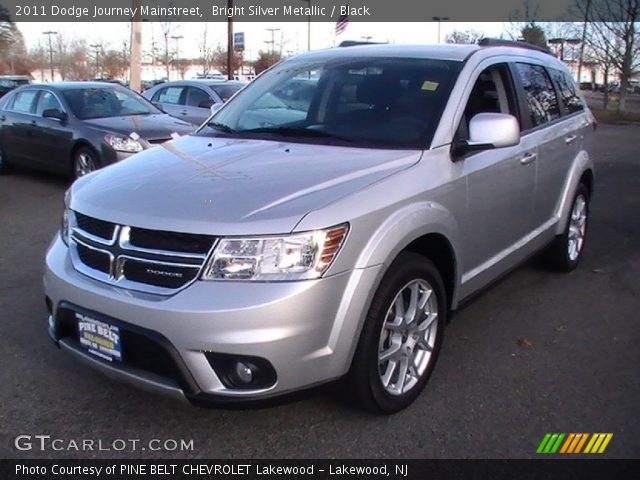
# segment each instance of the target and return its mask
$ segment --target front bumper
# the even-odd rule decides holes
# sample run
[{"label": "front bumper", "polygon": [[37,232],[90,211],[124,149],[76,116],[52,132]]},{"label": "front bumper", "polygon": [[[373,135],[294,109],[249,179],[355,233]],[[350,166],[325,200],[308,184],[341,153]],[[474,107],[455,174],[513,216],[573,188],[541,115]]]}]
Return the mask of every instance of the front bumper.
[{"label": "front bumper", "polygon": [[[60,346],[107,374],[146,389],[163,392],[175,397],[193,400],[217,400],[233,402],[269,398],[339,378],[348,372],[361,326],[382,268],[378,266],[351,271],[317,280],[273,283],[231,282],[197,282],[172,296],[160,296],[128,291],[98,282],[79,273],[72,267],[67,248],[57,237],[47,253],[44,281],[45,291],[52,307],[50,322],[50,335]],[[179,373],[170,378],[126,363],[113,364],[86,353],[70,333],[59,327],[65,308],[70,306],[92,312],[141,335],[154,337],[167,350]],[[253,356],[268,360],[275,370],[278,379],[271,387],[252,390],[228,388],[219,377],[204,352]]]}]

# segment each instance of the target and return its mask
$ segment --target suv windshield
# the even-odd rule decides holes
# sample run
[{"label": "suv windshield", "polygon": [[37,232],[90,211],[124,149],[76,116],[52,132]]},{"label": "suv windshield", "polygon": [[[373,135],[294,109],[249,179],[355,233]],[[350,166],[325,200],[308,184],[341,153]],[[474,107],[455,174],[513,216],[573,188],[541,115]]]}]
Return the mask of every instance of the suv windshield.
[{"label": "suv windshield", "polygon": [[313,143],[340,143],[356,146],[419,149],[428,147],[462,63],[440,60],[405,58],[367,58],[359,57],[313,62],[303,60],[287,62],[267,72],[249,85],[211,119],[200,134],[211,134],[213,130],[226,135],[250,136],[257,135],[290,137]]},{"label": "suv windshield", "polygon": [[87,88],[67,89],[61,90],[70,108],[75,116],[80,119],[89,119],[113,117],[155,114],[161,113],[158,109],[141,97],[122,87],[100,87],[96,88]]}]

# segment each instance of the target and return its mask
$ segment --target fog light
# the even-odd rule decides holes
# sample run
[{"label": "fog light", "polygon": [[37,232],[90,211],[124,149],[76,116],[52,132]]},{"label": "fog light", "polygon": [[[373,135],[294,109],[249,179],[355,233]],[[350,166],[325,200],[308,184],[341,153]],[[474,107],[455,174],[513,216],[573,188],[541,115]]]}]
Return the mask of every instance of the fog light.
[{"label": "fog light", "polygon": [[235,370],[237,377],[240,381],[246,384],[250,384],[253,379],[253,372],[250,366],[242,362],[237,362]]},{"label": "fog light", "polygon": [[218,377],[226,388],[241,390],[260,390],[272,387],[276,384],[277,380],[276,372],[273,366],[268,360],[259,357],[244,355],[238,355],[205,351],[205,356]]}]

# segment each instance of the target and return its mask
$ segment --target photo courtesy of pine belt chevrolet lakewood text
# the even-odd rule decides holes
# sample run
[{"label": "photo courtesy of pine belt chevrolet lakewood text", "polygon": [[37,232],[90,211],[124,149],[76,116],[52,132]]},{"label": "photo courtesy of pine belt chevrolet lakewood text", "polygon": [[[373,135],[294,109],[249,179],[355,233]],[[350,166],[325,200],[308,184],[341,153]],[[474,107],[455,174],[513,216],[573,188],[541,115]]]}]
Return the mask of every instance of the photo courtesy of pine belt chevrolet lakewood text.
[{"label": "photo courtesy of pine belt chevrolet lakewood text", "polygon": [[340,379],[349,398],[368,410],[390,414],[411,405],[426,385],[438,357],[448,316],[475,293],[540,250],[550,269],[567,272],[577,267],[585,246],[594,173],[587,146],[596,123],[563,63],[547,53],[526,44],[483,39],[478,46],[361,45],[310,52],[280,62],[237,93],[195,131],[83,176],[67,192],[61,230],[48,249],[44,281],[51,339],[64,350],[115,379],[198,404],[250,404]]}]

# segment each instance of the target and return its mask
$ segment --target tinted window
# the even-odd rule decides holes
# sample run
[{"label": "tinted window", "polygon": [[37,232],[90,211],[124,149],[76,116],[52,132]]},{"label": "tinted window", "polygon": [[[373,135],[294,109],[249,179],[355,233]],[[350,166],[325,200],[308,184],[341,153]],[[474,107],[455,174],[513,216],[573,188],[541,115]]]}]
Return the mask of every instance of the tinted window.
[{"label": "tinted window", "polygon": [[[193,107],[208,108],[212,102],[210,97],[208,93],[199,88],[189,87],[187,90],[187,98],[186,105]],[[208,102],[208,106],[202,107],[200,105]]]},{"label": "tinted window", "polygon": [[244,86],[236,83],[235,85],[211,85],[212,90],[224,101],[226,101]]},{"label": "tinted window", "polygon": [[178,105],[184,105],[183,92],[186,87],[169,87],[162,89],[158,92],[154,96],[153,100],[162,103]]},{"label": "tinted window", "polygon": [[89,88],[67,89],[62,91],[65,98],[74,115],[81,119],[99,118],[153,114],[162,113],[146,100],[125,88],[116,87],[114,88]]},{"label": "tinted window", "polygon": [[16,112],[23,113],[35,113],[35,101],[38,91],[36,90],[28,90],[26,91],[18,92],[14,97],[12,106],[10,109]]},{"label": "tinted window", "polygon": [[56,97],[51,92],[45,91],[41,91],[41,94],[39,98],[36,112],[40,117],[45,110],[55,109],[56,110],[62,111],[62,108]]},{"label": "tinted window", "polygon": [[[462,63],[431,59],[358,57],[323,60],[307,60],[292,62],[270,70],[245,88],[214,116],[214,128],[226,130],[236,135],[264,134],[274,136],[294,137],[309,143],[342,142],[352,145],[378,146],[388,148],[422,148],[429,145]],[[295,82],[300,95],[282,95]]]},{"label": "tinted window", "polygon": [[584,110],[584,106],[582,101],[577,92],[575,84],[573,80],[568,73],[558,70],[550,69],[550,73],[557,84],[560,92],[560,99],[567,113],[572,113]]},{"label": "tinted window", "polygon": [[460,139],[469,140],[468,132],[470,120],[476,115],[482,113],[498,113],[509,114],[518,117],[518,113],[515,104],[515,95],[513,91],[511,77],[506,63],[492,66],[481,72],[472,89],[456,136]]},{"label": "tinted window", "polygon": [[524,89],[532,126],[535,127],[554,120],[560,117],[560,113],[558,101],[553,85],[544,67],[537,65],[523,63],[517,63],[516,68],[520,76],[521,82]]}]

